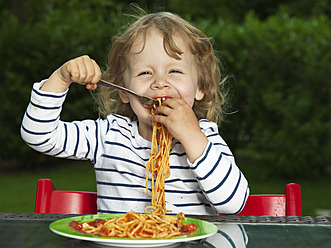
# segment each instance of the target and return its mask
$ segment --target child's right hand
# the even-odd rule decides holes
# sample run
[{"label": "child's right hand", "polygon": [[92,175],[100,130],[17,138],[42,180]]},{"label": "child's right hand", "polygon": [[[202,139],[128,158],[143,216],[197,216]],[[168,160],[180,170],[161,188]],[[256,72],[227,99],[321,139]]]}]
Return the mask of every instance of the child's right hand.
[{"label": "child's right hand", "polygon": [[85,55],[85,56],[78,57],[67,62],[54,72],[50,77],[45,83],[41,89],[41,90],[55,92],[62,92],[66,91],[72,82],[75,82],[86,86],[87,89],[93,90],[97,88],[97,84],[101,78],[102,73],[100,68],[94,60],[89,57],[90,56]]}]

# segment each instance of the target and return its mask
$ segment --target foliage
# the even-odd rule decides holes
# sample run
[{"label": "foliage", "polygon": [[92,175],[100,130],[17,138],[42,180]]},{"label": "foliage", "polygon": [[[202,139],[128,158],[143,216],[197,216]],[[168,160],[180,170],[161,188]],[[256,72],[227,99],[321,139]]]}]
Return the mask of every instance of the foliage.
[{"label": "foliage", "polygon": [[[314,16],[324,15],[331,16],[331,7],[330,0],[321,0],[317,1],[311,0],[299,0],[301,1],[293,0],[252,0],[248,1],[244,0],[207,0],[203,1],[199,0],[136,0],[135,2],[148,11],[156,11],[169,10],[178,14],[186,19],[195,20],[203,18],[213,22],[217,21],[220,18],[237,22],[241,22],[245,21],[246,12],[254,12],[259,19],[264,20],[278,12],[279,8],[284,8],[292,16],[307,18]],[[133,0],[121,0],[121,3],[126,3],[127,7]]]},{"label": "foliage", "polygon": [[[4,161],[19,159],[28,167],[45,161],[45,157],[28,151],[32,150],[24,144],[19,135],[20,125],[24,112],[29,100],[32,83],[48,77],[52,72],[66,61],[79,55],[88,54],[102,66],[105,64],[111,38],[123,23],[120,6],[115,6],[112,2],[99,0],[84,2],[74,0],[70,1],[58,1],[50,6],[48,1],[30,1],[29,15],[23,24],[6,10],[1,12],[0,17],[1,26],[0,31],[0,49],[2,57],[0,61],[2,85],[4,89],[0,92],[0,96],[3,101],[1,106],[0,119],[3,124],[0,142],[5,145],[1,148],[0,159]],[[73,87],[68,97],[68,102],[65,106],[62,117],[65,121],[83,118],[95,118],[97,115],[91,102],[90,95],[83,87]]]},{"label": "foliage", "polygon": [[234,82],[239,99],[236,105],[237,114],[230,118],[231,122],[225,124],[224,135],[228,137],[228,131],[232,135],[230,140],[238,157],[255,165],[261,176],[279,175],[283,176],[321,174],[329,169],[329,155],[331,151],[330,136],[331,123],[330,122],[331,52],[329,40],[331,39],[330,20],[322,16],[305,20],[290,17],[285,13],[281,12],[265,21],[259,21],[253,14],[248,14],[243,25],[239,25],[221,20],[213,27],[205,23],[203,28],[210,34],[216,34],[215,39],[218,47],[222,52],[228,70],[235,75],[236,81]]},{"label": "foliage", "polygon": [[[322,15],[306,18],[293,17],[283,10],[263,21],[252,12],[239,24],[230,17],[226,19],[221,15],[211,20],[195,16],[191,21],[209,36],[214,36],[216,49],[220,51],[226,73],[234,75],[229,79],[230,93],[233,98],[233,110],[238,112],[229,116],[220,129],[236,156],[242,163],[241,167],[245,170],[245,163],[253,164],[261,177],[276,175],[282,176],[320,174],[328,171],[328,157],[331,151],[330,142],[330,100],[331,52],[329,40],[331,40],[330,20]],[[72,0],[66,1],[30,0],[28,12],[23,21],[14,16],[7,8],[0,12],[0,50],[2,57],[0,61],[3,90],[0,95],[3,100],[0,110],[0,119],[2,127],[0,160],[2,164],[6,161],[23,162],[20,167],[29,167],[50,162],[49,158],[32,151],[20,138],[19,131],[22,118],[29,99],[32,83],[48,77],[56,68],[69,59],[87,53],[103,67],[106,61],[111,38],[128,19],[122,13],[124,7],[114,1],[101,0],[85,1]],[[97,118],[98,114],[89,93],[83,87],[73,86],[70,90],[61,118],[68,121],[76,119]],[[175,8],[174,1],[168,1],[166,7]],[[191,12],[188,8],[188,19]]]}]

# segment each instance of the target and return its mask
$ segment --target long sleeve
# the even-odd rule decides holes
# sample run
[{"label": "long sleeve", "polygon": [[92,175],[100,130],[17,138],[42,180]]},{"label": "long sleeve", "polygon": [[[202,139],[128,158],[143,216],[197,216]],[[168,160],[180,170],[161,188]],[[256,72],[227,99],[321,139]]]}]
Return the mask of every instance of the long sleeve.
[{"label": "long sleeve", "polygon": [[21,135],[24,141],[32,148],[42,153],[52,156],[76,159],[84,159],[95,160],[95,149],[92,148],[97,146],[98,140],[96,134],[96,130],[99,124],[95,121],[88,120],[80,122],[64,122],[60,120],[60,114],[62,109],[62,105],[68,92],[60,93],[52,93],[44,92],[39,90],[43,82],[39,83],[35,83],[32,90],[31,99],[24,116],[21,127]]},{"label": "long sleeve", "polygon": [[218,133],[217,125],[205,120],[200,120],[200,126],[209,140],[209,142],[202,156],[192,164],[188,161],[199,183],[200,187],[208,200],[218,213],[225,214],[237,214],[242,210],[249,194],[248,182],[241,171],[239,169],[236,164],[232,153],[227,145]]}]

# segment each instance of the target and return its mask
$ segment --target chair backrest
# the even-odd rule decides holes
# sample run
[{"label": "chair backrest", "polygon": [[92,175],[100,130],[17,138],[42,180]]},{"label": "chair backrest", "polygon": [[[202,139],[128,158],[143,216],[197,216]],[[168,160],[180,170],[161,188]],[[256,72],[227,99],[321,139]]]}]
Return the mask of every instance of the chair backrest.
[{"label": "chair backrest", "polygon": [[[97,214],[97,206],[96,202],[97,198],[97,194],[94,192],[72,191],[56,190],[55,187],[50,179],[39,179],[37,185],[37,192],[35,206],[35,213],[64,214]],[[238,215],[245,216],[301,216],[301,190],[299,184],[291,183],[286,185],[285,194],[279,195],[250,195],[247,200],[245,207]]]},{"label": "chair backrest", "polygon": [[247,200],[245,207],[243,209],[238,215],[245,216],[302,216],[301,207],[301,192],[300,185],[294,183],[286,184],[285,194],[265,195],[250,195]]},{"label": "chair backrest", "polygon": [[73,191],[56,190],[54,185],[50,179],[39,179],[37,185],[37,189],[35,205],[35,213],[61,214],[97,214],[97,205],[96,201],[97,199],[97,195],[95,192]]}]

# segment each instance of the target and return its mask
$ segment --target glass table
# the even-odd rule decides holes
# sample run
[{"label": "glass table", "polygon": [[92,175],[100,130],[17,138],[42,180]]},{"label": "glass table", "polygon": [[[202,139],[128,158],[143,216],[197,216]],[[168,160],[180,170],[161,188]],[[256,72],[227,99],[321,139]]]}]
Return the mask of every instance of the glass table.
[{"label": "glass table", "polygon": [[[282,248],[293,247],[297,248],[312,247],[331,247],[331,217],[254,217],[232,216],[188,216],[194,218],[202,219],[216,224],[218,228],[218,232],[214,235],[204,240],[181,243],[169,246],[167,247],[193,248],[197,247],[238,248],[252,247],[257,248],[261,247],[266,248]],[[37,248],[50,247],[54,248],[61,247],[102,247],[92,242],[78,240],[60,236],[50,231],[49,228],[50,223],[59,219],[70,217],[75,215],[24,214],[0,213],[0,247],[39,247]]]}]

